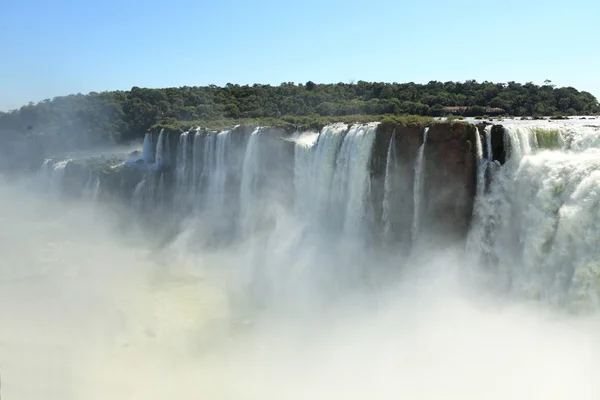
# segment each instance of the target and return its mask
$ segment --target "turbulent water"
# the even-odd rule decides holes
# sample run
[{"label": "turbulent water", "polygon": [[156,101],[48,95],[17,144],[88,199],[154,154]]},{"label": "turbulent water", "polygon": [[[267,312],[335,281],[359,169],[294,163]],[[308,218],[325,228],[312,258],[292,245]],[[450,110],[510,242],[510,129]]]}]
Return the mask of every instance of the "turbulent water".
[{"label": "turbulent water", "polygon": [[[600,126],[573,122],[557,128],[557,123],[537,122],[505,124],[507,139],[510,145],[508,162],[503,167],[494,170],[489,191],[479,204],[476,213],[478,224],[471,234],[471,239],[479,242],[482,249],[491,258],[504,283],[512,291],[574,309],[581,307],[597,308],[600,290],[600,218]],[[540,146],[541,130],[557,132],[554,142],[550,148]]]},{"label": "turbulent water", "polygon": [[[3,394],[6,398],[115,399],[333,399],[532,398],[555,399],[597,399],[600,394],[600,322],[597,317],[600,282],[600,127],[597,120],[503,122],[508,161],[502,166],[492,148],[492,129],[483,130],[475,146],[478,188],[473,220],[466,243],[450,248],[432,243],[407,256],[395,247],[395,231],[420,232],[427,220],[419,219],[427,173],[423,166],[427,152],[427,130],[409,168],[414,174],[409,182],[399,175],[398,136],[393,133],[385,153],[380,213],[373,204],[377,188],[371,174],[377,124],[353,125],[336,124],[283,137],[280,131],[268,128],[211,132],[191,130],[172,142],[165,135],[146,135],[141,153],[113,166],[134,165],[142,171],[121,203],[112,201],[105,194],[114,183],[100,174],[81,173],[82,199],[59,196],[70,159],[47,160],[31,182],[0,184],[0,361]],[[403,191],[412,194],[414,217],[402,227],[396,202]],[[375,229],[381,229],[386,246],[374,244]]]}]

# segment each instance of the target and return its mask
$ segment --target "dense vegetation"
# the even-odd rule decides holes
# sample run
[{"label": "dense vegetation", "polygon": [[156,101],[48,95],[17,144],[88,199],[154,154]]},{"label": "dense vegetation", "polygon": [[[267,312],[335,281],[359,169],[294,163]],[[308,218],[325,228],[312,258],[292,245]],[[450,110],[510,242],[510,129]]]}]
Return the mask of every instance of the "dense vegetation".
[{"label": "dense vegetation", "polygon": [[6,137],[23,135],[41,137],[60,136],[76,147],[113,140],[117,142],[137,138],[153,126],[169,126],[176,129],[186,125],[218,126],[244,121],[267,121],[273,124],[277,123],[310,125],[310,121],[329,122],[359,116],[364,119],[382,119],[382,115],[442,116],[444,106],[471,106],[471,114],[482,114],[487,106],[504,108],[509,115],[567,115],[600,113],[600,107],[596,98],[589,93],[571,88],[556,88],[548,80],[542,86],[533,84],[476,82],[430,82],[426,84],[371,83],[360,81],[355,84],[316,84],[310,81],[305,84],[284,83],[279,86],[262,85],[244,86],[228,84],[224,87],[211,86],[158,89],[133,88],[129,91],[120,91],[72,95],[50,99],[6,113],[0,112],[0,133]]}]

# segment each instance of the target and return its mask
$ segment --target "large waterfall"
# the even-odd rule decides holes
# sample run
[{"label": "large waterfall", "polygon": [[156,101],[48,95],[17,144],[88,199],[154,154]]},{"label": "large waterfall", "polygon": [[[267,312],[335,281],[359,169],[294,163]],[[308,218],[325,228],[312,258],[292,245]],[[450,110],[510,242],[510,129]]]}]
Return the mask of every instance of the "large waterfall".
[{"label": "large waterfall", "polygon": [[[194,229],[195,234],[190,245],[263,237],[272,246],[279,246],[290,233],[290,225],[299,232],[303,241],[321,239],[321,243],[346,245],[345,254],[367,254],[356,249],[375,249],[373,241],[379,238],[392,249],[402,241],[415,242],[423,229],[441,233],[432,224],[438,216],[448,214],[448,204],[440,204],[436,194],[449,190],[433,171],[441,168],[436,132],[429,143],[429,127],[421,130],[418,147],[406,141],[401,130],[390,132],[382,152],[381,184],[374,182],[372,164],[378,136],[376,123],[348,125],[340,123],[324,126],[320,131],[308,130],[288,134],[280,130],[263,127],[210,131],[194,129],[181,134],[175,142],[162,130],[159,135],[146,135],[138,162],[143,162],[147,171],[130,189],[133,207],[163,216],[169,214],[184,222],[181,229]],[[572,120],[568,121],[505,121],[497,129],[487,124],[474,138],[472,154],[476,167],[473,217],[468,234],[467,253],[483,262],[494,275],[494,286],[510,293],[577,309],[599,306],[600,283],[599,212],[600,128],[597,121]],[[59,190],[70,160],[45,161],[39,176],[55,192]],[[98,174],[90,172],[85,176],[85,193],[95,199],[111,182],[102,182]],[[410,145],[413,150],[412,158],[406,155]]]},{"label": "large waterfall", "polygon": [[419,234],[421,214],[421,208],[423,192],[424,168],[424,152],[427,142],[427,137],[429,128],[426,128],[423,134],[423,142],[419,148],[417,159],[415,166],[415,173],[413,193],[414,203],[414,213],[411,234],[412,240],[416,241]]},{"label": "large waterfall", "polygon": [[594,118],[562,121],[437,122],[429,124],[339,123],[305,129],[241,126],[216,131],[197,127],[183,133],[166,130],[148,133],[141,144],[115,155],[108,152],[48,158],[24,188],[0,180],[0,355],[3,394],[16,398],[97,399],[266,399],[471,398],[497,400],[513,398],[597,399],[600,394],[600,339],[600,121]]},{"label": "large waterfall", "polygon": [[575,122],[562,126],[547,122],[505,123],[505,140],[509,148],[508,160],[503,167],[495,170],[491,178],[490,190],[477,205],[475,226],[472,232],[480,243],[480,248],[497,271],[500,282],[515,292],[575,309],[582,307],[597,307],[600,293],[600,177],[600,126],[584,126]]}]

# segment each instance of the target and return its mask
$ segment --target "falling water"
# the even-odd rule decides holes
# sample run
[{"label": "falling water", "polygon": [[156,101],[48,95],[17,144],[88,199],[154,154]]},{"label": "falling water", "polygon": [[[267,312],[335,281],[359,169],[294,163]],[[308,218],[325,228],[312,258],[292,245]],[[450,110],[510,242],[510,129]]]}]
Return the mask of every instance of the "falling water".
[{"label": "falling water", "polygon": [[134,210],[140,210],[143,208],[144,204],[143,202],[146,183],[146,179],[143,179],[136,185],[134,191],[132,195],[131,203],[133,207]]},{"label": "falling water", "polygon": [[167,166],[170,164],[169,143],[169,139],[164,129],[161,129],[156,147],[156,164],[160,167]]},{"label": "falling water", "polygon": [[395,141],[396,131],[394,130],[391,136],[387,154],[384,187],[384,194],[382,218],[384,232],[384,237],[388,238],[392,229],[390,216],[393,209],[392,204],[393,193],[394,189],[393,184],[392,167],[394,164],[396,159],[395,146]]},{"label": "falling water", "polygon": [[93,186],[92,197],[93,202],[97,202],[100,193],[101,187],[101,182],[99,178],[96,178],[96,179]]},{"label": "falling water", "polygon": [[309,223],[314,222],[314,211],[317,207],[318,200],[314,198],[311,192],[317,185],[314,184],[314,173],[316,168],[315,151],[319,138],[319,134],[315,132],[308,132],[300,135],[295,141],[294,154],[294,187],[296,195],[294,205],[296,215]]},{"label": "falling water", "polygon": [[207,206],[216,217],[220,218],[223,213],[223,208],[225,200],[225,195],[228,167],[227,160],[227,156],[230,152],[231,136],[231,131],[227,130],[211,136],[210,146],[214,146],[210,154],[204,154],[211,160],[208,164],[211,169],[208,174],[207,195]]},{"label": "falling water", "polygon": [[488,125],[484,128],[484,132],[486,141],[486,159],[490,162],[494,161],[493,160],[492,142],[491,135],[492,125]]},{"label": "falling water", "polygon": [[261,172],[260,157],[260,139],[262,128],[258,126],[251,134],[249,138],[243,160],[241,184],[240,189],[240,233],[245,236],[251,234],[256,228],[256,211],[258,204],[257,198],[258,186]]},{"label": "falling water", "polygon": [[413,242],[417,239],[420,227],[420,208],[423,192],[423,170],[425,162],[424,161],[424,152],[426,144],[429,127],[425,127],[423,134],[423,142],[420,146],[415,166],[415,173],[413,193],[414,209],[413,223],[411,233],[411,235]]},{"label": "falling water", "polygon": [[486,158],[484,160],[481,138],[478,130],[475,135],[475,153],[477,169],[477,181],[476,183],[477,197],[476,201],[482,197],[484,193],[485,185]]},{"label": "falling water", "polygon": [[352,126],[344,138],[336,159],[331,190],[332,207],[331,212],[335,219],[332,221],[342,227],[342,231],[347,235],[354,237],[365,231],[369,211],[370,179],[370,167],[371,153],[377,126],[376,122],[371,124]]},{"label": "falling water", "polygon": [[59,195],[61,192],[61,188],[67,165],[72,159],[68,159],[56,162],[51,159],[46,159],[42,165],[38,174],[40,180],[40,184],[49,192],[55,195]]},{"label": "falling water", "polygon": [[192,159],[192,182],[190,190],[194,199],[200,198],[201,192],[201,187],[202,175],[204,164],[203,160],[204,150],[204,143],[203,138],[207,135],[200,132],[196,132],[194,138],[193,144]]},{"label": "falling water", "polygon": [[148,164],[153,163],[155,158],[154,145],[153,147],[152,138],[152,134],[150,133],[146,133],[144,137],[144,139],[142,147],[142,159]]},{"label": "falling water", "polygon": [[183,191],[187,190],[189,186],[188,177],[188,171],[189,165],[188,156],[189,132],[185,132],[180,135],[179,142],[178,153],[178,157],[176,161],[176,169],[177,191]]},{"label": "falling water", "polygon": [[332,124],[324,127],[319,134],[310,133],[304,135],[296,142],[295,151],[294,174],[296,194],[297,215],[309,224],[318,229],[324,228],[328,221],[331,202],[330,191],[334,176],[337,154],[348,128],[346,124]]},{"label": "falling water", "polygon": [[[563,148],[552,150],[537,149],[531,129],[525,126],[507,124],[505,128],[510,152],[506,164],[496,171],[484,201],[477,205],[479,218],[473,232],[481,233],[479,248],[495,265],[502,282],[515,293],[565,306],[578,311],[600,306],[600,241],[600,142],[593,140],[584,140],[588,147],[569,148],[565,130],[561,130]],[[596,129],[595,136],[600,136]]]}]

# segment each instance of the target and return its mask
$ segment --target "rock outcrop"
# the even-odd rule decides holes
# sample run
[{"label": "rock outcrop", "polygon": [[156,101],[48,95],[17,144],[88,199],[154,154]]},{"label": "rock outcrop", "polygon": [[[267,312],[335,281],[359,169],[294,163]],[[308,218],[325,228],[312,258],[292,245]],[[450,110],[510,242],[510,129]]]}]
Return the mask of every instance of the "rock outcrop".
[{"label": "rock outcrop", "polygon": [[[153,160],[145,160],[143,154],[133,155],[123,162],[110,164],[91,160],[70,162],[65,171],[64,184],[68,194],[75,196],[81,195],[83,186],[98,179],[102,198],[133,203],[134,192],[153,204],[145,210],[162,208],[164,212],[175,212],[184,216],[199,202],[198,195],[208,183],[203,168],[216,168],[204,165],[204,157],[210,153],[214,158],[218,132],[192,130],[186,133],[163,131],[150,133]],[[459,239],[465,237],[470,223],[476,189],[476,165],[474,145],[477,127],[463,122],[437,123],[430,125],[425,143],[419,213],[425,239]],[[370,238],[410,249],[412,238],[411,231],[415,214],[415,171],[419,150],[425,140],[423,124],[395,125],[382,123],[378,127],[372,149],[370,165],[370,220],[366,225],[370,231]],[[271,226],[269,207],[281,205],[293,208],[294,196],[294,142],[292,133],[276,128],[263,128],[254,140],[260,154],[253,154],[252,168],[262,171],[253,181],[253,195],[265,203],[264,226]],[[222,157],[226,196],[224,208],[235,214],[241,209],[240,186],[250,141],[255,126],[236,126],[227,137],[228,141]],[[504,158],[501,137],[501,127],[494,127],[492,138],[498,158]],[[181,201],[186,195],[189,201]]]}]

